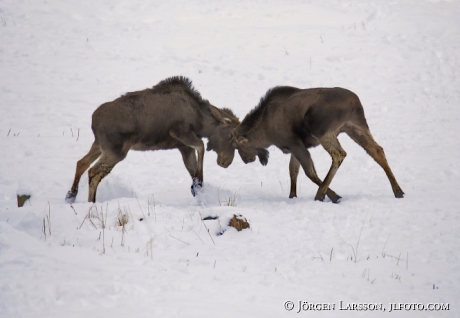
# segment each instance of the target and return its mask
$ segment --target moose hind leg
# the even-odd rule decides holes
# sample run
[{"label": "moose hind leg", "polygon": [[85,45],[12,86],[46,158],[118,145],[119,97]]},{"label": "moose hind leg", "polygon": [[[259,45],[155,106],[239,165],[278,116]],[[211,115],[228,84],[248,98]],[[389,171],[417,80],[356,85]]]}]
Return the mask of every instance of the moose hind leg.
[{"label": "moose hind leg", "polygon": [[199,179],[197,175],[197,160],[196,156],[195,151],[194,149],[187,146],[183,146],[185,147],[180,147],[179,150],[181,153],[184,164],[187,170],[192,178],[191,192],[194,197],[202,186],[202,182]]},{"label": "moose hind leg", "polygon": [[362,128],[352,124],[345,125],[343,130],[349,135],[349,137],[362,147],[363,147],[368,154],[382,167],[386,174],[390,182],[393,191],[396,198],[404,198],[404,193],[397,182],[388,163],[383,149],[373,138],[368,128]]},{"label": "moose hind leg", "polygon": [[74,203],[78,192],[78,187],[80,179],[82,175],[97,158],[101,155],[101,151],[99,143],[96,141],[94,141],[88,153],[82,158],[77,162],[76,170],[74,180],[71,189],[67,194],[65,199],[67,203]]},{"label": "moose hind leg", "polygon": [[326,194],[328,188],[338,169],[342,163],[347,154],[346,153],[341,146],[335,134],[328,134],[318,139],[323,147],[330,155],[332,159],[331,167],[326,177],[320,186],[315,197],[315,200],[323,201]]},{"label": "moose hind leg", "polygon": [[103,152],[101,156],[94,166],[90,168],[88,173],[89,177],[89,189],[88,202],[95,202],[96,198],[97,187],[103,178],[108,175],[116,164],[124,158],[117,158],[116,156],[110,155],[106,152]]}]

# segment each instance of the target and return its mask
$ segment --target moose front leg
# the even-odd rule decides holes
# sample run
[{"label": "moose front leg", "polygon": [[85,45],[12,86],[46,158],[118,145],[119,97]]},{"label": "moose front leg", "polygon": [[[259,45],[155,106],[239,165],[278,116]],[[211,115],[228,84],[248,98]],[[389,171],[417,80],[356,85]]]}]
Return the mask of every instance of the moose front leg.
[{"label": "moose front leg", "polygon": [[320,186],[314,200],[323,201],[329,186],[338,169],[342,163],[347,154],[343,149],[340,144],[335,134],[329,134],[319,139],[321,144],[327,152],[331,155],[332,161],[331,167],[326,177]]},{"label": "moose front leg", "polygon": [[[203,168],[204,148],[205,150],[203,141],[196,136],[192,131],[186,132],[182,132],[178,129],[170,130],[170,135],[175,138],[182,142],[185,146],[179,148],[183,158],[184,163],[188,171],[192,178],[192,182],[191,189],[192,194],[194,197],[202,186],[203,182]],[[197,158],[195,155],[194,149],[197,153]]]},{"label": "moose front leg", "polygon": [[298,160],[291,154],[289,165],[289,172],[291,184],[289,198],[292,198],[297,197],[296,189],[297,179],[300,168],[300,164]]},{"label": "moose front leg", "polygon": [[202,180],[201,183],[197,175],[197,167],[198,167],[196,155],[194,149],[187,146],[183,146],[185,147],[180,147],[179,150],[181,153],[184,164],[192,179],[191,191],[193,196],[195,196],[197,192],[197,191],[202,185]]},{"label": "moose front leg", "polygon": [[[291,157],[289,166],[291,181],[291,189],[290,198],[296,197],[296,187],[297,177],[299,169],[299,165],[301,165],[305,173],[310,180],[314,183],[319,186],[323,183],[317,175],[314,165],[313,161],[309,152],[303,145],[299,145],[291,148]],[[340,202],[341,197],[331,189],[327,187],[326,194],[334,204]]]}]

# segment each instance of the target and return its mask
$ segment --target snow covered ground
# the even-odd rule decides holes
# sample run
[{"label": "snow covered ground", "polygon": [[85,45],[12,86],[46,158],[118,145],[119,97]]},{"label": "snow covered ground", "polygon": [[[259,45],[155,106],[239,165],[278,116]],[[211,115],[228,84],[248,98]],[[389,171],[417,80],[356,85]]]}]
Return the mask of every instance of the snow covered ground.
[{"label": "snow covered ground", "polygon": [[[344,317],[404,316],[413,317],[460,317],[460,220],[459,207],[460,147],[457,139],[460,96],[460,1],[295,0],[291,1],[114,1],[0,0],[0,286],[0,317],[272,317],[293,316]],[[244,165],[238,156],[227,170],[217,166],[215,153],[205,153],[205,191],[195,199],[190,192],[191,182],[178,151],[132,152],[100,184],[96,205],[87,203],[87,174],[82,178],[76,203],[72,207],[63,200],[72,183],[76,162],[88,151],[93,139],[89,121],[96,107],[127,92],[152,86],[173,74],[188,76],[205,99],[219,107],[231,107],[241,119],[269,88],[279,84],[300,87],[345,87],[357,93],[363,104],[372,133],[385,150],[390,166],[407,197],[395,200],[384,172],[361,148],[344,135],[339,138],[348,155],[330,187],[343,197],[340,204],[314,202],[317,187],[301,174],[299,198],[289,200],[288,156],[271,147],[269,165],[263,168],[258,162]],[[391,310],[390,303],[450,304],[450,311]],[[311,150],[320,177],[325,177],[331,160],[321,147]],[[241,214],[250,221],[251,229],[238,232],[225,226],[232,214]],[[377,303],[387,310],[371,311],[339,310],[351,303]],[[299,309],[299,302],[335,304],[335,310],[324,312]],[[33,195],[22,209],[16,206],[16,194]],[[117,218],[125,213],[129,220],[124,229],[117,225]],[[229,199],[235,198],[237,206],[224,206]],[[218,220],[201,221],[205,216],[220,216]]]}]

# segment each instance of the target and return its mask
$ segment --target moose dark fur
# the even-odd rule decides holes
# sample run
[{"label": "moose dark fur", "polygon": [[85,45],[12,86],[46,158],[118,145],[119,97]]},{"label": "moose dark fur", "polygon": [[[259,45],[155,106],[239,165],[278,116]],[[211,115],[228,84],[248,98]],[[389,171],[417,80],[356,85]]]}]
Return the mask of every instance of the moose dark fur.
[{"label": "moose dark fur", "polygon": [[[369,130],[361,103],[357,95],[350,91],[342,88],[323,88],[301,89],[293,87],[282,86],[270,89],[255,108],[246,116],[242,122],[233,132],[233,146],[238,149],[240,155],[245,163],[253,162],[257,155],[261,163],[265,165],[268,160],[268,153],[265,148],[274,145],[286,153],[291,153],[289,168],[291,183],[290,198],[296,197],[296,182],[300,165],[311,180],[319,186],[314,200],[323,201],[326,194],[335,204],[342,198],[328,187],[346,155],[337,138],[338,133],[344,132],[364,149],[384,170],[391,184],[392,189],[396,198],[403,198],[404,194],[397,182],[389,166],[382,148],[374,140]],[[311,157],[307,148],[315,147],[320,143],[332,158],[332,164],[326,177],[323,182],[318,177]]]},{"label": "moose dark fur", "polygon": [[195,90],[190,80],[184,77],[171,77],[160,82],[152,88],[125,94],[114,101],[102,104],[92,115],[92,128],[95,138],[90,150],[77,164],[74,182],[66,197],[66,201],[70,203],[74,202],[78,191],[78,186],[81,176],[98,157],[99,161],[89,170],[89,191],[88,202],[95,202],[98,184],[113,168],[116,164],[125,158],[129,150],[144,150],[178,149],[182,156],[185,166],[193,180],[191,191],[193,195],[202,186],[203,178],[203,167],[204,145],[201,138],[205,137],[209,139],[208,149],[212,149],[218,154],[217,163],[221,166],[227,168],[231,163],[234,156],[234,150],[230,142],[231,132],[240,122],[229,109],[218,109],[202,98],[199,92]]}]

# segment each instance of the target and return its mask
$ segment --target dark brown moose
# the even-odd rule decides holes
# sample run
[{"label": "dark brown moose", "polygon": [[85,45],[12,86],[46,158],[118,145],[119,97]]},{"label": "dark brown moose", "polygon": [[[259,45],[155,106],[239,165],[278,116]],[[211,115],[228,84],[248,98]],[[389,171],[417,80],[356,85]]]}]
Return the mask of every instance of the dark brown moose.
[{"label": "dark brown moose", "polygon": [[[301,89],[292,87],[282,86],[270,89],[255,108],[246,116],[242,122],[233,132],[233,146],[237,148],[242,159],[246,163],[253,162],[258,155],[260,161],[264,166],[268,161],[268,153],[266,148],[273,144],[285,153],[291,153],[289,168],[291,183],[290,198],[296,197],[296,183],[300,165],[311,180],[319,186],[314,200],[323,201],[326,194],[335,204],[342,198],[328,187],[346,155],[337,138],[338,133],[344,132],[364,149],[384,170],[391,184],[392,189],[396,198],[403,198],[404,193],[398,184],[389,166],[382,148],[374,140],[369,130],[361,103],[357,95],[350,91],[342,88],[323,88]],[[323,182],[318,177],[311,157],[308,148],[320,145],[332,156],[332,166]]]},{"label": "dark brown moose", "polygon": [[234,149],[230,141],[231,133],[239,121],[229,109],[218,109],[202,98],[198,91],[194,89],[190,80],[184,77],[171,77],[160,82],[152,88],[128,93],[111,102],[105,103],[95,110],[92,116],[92,128],[95,138],[90,150],[84,157],[77,162],[75,177],[71,188],[66,197],[66,201],[70,203],[74,202],[78,191],[78,186],[81,176],[95,160],[100,158],[89,171],[89,191],[88,202],[95,202],[97,187],[101,180],[110,173],[114,166],[125,158],[129,150],[141,150],[178,149],[182,156],[185,166],[192,178],[193,183],[191,189],[193,196],[202,185],[203,179],[203,167],[204,145],[201,137],[209,138],[208,150],[213,149],[218,155],[217,164],[226,168],[231,164],[234,156]]}]

